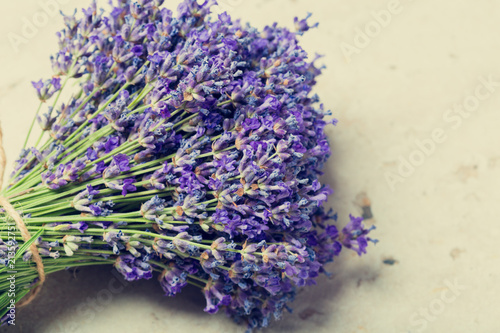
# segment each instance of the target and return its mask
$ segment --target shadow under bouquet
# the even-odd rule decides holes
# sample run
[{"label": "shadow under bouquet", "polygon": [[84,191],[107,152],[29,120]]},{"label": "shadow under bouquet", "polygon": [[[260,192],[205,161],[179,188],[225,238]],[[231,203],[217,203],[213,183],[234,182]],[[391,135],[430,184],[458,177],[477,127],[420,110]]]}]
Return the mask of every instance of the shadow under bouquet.
[{"label": "shadow under bouquet", "polygon": [[[332,190],[317,180],[331,152],[323,128],[337,121],[326,121],[323,106],[311,91],[321,71],[298,44],[297,36],[311,28],[307,20],[295,19],[295,31],[273,25],[260,30],[233,20],[226,12],[217,16],[209,13],[215,1],[186,0],[180,4],[176,14],[164,7],[162,0],[117,0],[108,11],[98,9],[95,1],[78,16],[64,16],[65,29],[58,33],[59,50],[51,59],[54,77],[32,83],[41,102],[35,119],[44,131],[33,146],[22,150],[12,175],[0,198],[0,308],[3,323],[13,323],[16,307],[35,297],[47,274],[73,267],[92,265],[114,265],[127,281],[157,277],[166,296],[177,295],[187,283],[199,287],[206,297],[205,312],[214,313],[221,309],[237,321],[246,323],[250,329],[266,327],[272,317],[278,318],[292,300],[298,288],[311,285],[344,246],[363,254],[370,239],[361,218],[350,217],[349,224],[340,230],[336,227],[336,215],[322,208]],[[1,150],[0,157],[3,170],[6,158]],[[63,90],[70,98],[61,103]]]}]

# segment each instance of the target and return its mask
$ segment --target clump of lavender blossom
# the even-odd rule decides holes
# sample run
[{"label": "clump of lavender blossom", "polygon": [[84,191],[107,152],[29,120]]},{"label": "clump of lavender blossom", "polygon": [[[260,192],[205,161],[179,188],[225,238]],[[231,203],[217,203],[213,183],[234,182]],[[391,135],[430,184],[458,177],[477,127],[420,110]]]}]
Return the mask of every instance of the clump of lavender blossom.
[{"label": "clump of lavender blossom", "polygon": [[[210,8],[216,1],[209,0],[200,5],[195,0],[187,0],[180,4],[176,14],[163,6],[163,0],[116,0],[110,13],[98,9],[95,0],[79,19],[72,15],[64,16],[65,27],[59,34],[59,51],[51,58],[54,78],[33,83],[41,103],[36,119],[44,132],[33,148],[22,150],[8,188],[2,192],[20,212],[42,256],[47,273],[75,266],[113,264],[127,281],[152,278],[155,272],[166,295],[177,295],[188,283],[200,287],[206,298],[205,312],[212,313],[223,310],[238,322],[245,322],[250,329],[267,326],[272,317],[277,318],[293,299],[297,288],[311,285],[344,246],[364,254],[370,237],[360,218],[351,217],[348,225],[339,231],[335,225],[336,216],[322,208],[332,190],[317,180],[331,152],[324,130],[326,113],[317,95],[310,95],[319,69],[298,44],[297,36],[312,27],[307,20],[295,20],[296,32],[272,24],[261,31],[234,20],[226,13],[210,18]],[[36,284],[36,271],[29,267],[31,253],[28,249],[17,262],[17,301]],[[61,92],[75,80],[76,88],[68,102],[59,104]],[[0,279],[2,295],[0,301],[4,315],[8,304],[6,279]],[[7,265],[7,241],[0,241],[0,260]],[[0,212],[0,225],[10,218]],[[0,231],[0,239],[7,239],[7,231]],[[19,235],[16,248],[24,243]],[[7,274],[7,266],[0,271],[2,276]]]}]

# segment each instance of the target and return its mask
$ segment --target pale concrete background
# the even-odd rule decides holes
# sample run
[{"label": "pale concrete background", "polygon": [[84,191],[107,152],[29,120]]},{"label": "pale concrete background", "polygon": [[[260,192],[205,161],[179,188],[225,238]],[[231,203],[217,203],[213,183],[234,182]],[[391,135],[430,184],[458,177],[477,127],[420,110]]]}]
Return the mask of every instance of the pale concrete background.
[{"label": "pale concrete background", "polygon": [[[371,203],[377,230],[373,235],[381,241],[362,258],[348,252],[328,268],[336,274],[330,279],[322,278],[317,286],[301,294],[293,305],[295,313],[272,325],[266,332],[334,332],[338,333],[437,332],[498,332],[500,250],[497,244],[500,231],[498,214],[500,158],[499,138],[500,108],[500,2],[493,0],[392,1],[386,0],[220,0],[221,6],[233,15],[260,27],[276,20],[283,25],[292,26],[293,17],[310,11],[321,25],[301,38],[308,52],[323,54],[327,67],[315,90],[340,121],[338,127],[328,130],[334,151],[325,176],[337,192],[329,202],[340,212],[341,222],[345,223],[349,211],[360,215],[359,194],[365,192]],[[16,327],[5,331],[30,333],[89,332],[243,332],[245,328],[235,325],[222,314],[211,317],[201,312],[205,302],[196,289],[190,289],[173,299],[162,296],[160,287],[155,280],[127,285],[122,289],[108,267],[81,269],[79,273],[63,272],[51,276],[38,299],[19,313]],[[33,23],[33,15],[43,12],[40,4],[50,0],[3,1],[1,5],[0,36],[0,118],[5,133],[9,162],[13,161],[21,146],[37,103],[30,81],[51,75],[48,57],[55,50],[56,40],[54,34],[63,25],[58,15],[52,18],[16,49],[8,39],[13,33],[21,35],[24,17]],[[59,0],[60,8],[67,12],[76,6],[81,7],[89,1]],[[179,2],[167,0],[174,8]],[[388,259],[394,259],[394,265],[386,264]],[[380,11],[391,13],[381,18]]]}]

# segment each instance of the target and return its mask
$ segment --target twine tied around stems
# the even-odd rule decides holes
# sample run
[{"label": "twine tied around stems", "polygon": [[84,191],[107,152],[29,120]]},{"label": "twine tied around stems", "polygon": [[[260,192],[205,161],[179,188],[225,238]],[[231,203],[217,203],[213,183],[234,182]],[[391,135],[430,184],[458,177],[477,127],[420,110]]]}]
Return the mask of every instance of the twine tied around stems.
[{"label": "twine tied around stems", "polygon": [[[29,246],[32,253],[33,260],[36,264],[39,277],[38,285],[25,297],[18,302],[16,306],[21,307],[27,305],[38,295],[45,280],[45,273],[42,259],[34,242]],[[13,218],[19,231],[24,241],[27,242],[32,238],[22,218],[9,201],[8,199],[0,195],[0,207],[3,207],[6,213]],[[3,133],[0,125],[0,189],[2,188],[6,166],[6,156],[3,144]]]}]

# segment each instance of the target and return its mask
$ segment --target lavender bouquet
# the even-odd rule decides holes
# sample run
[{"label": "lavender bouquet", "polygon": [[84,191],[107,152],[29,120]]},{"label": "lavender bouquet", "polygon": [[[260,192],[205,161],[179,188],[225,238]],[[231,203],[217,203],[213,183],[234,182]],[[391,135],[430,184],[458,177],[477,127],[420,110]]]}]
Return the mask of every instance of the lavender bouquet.
[{"label": "lavender bouquet", "polygon": [[[71,267],[94,265],[114,265],[127,281],[149,279],[156,275],[166,295],[174,296],[188,284],[200,287],[206,298],[205,312],[214,313],[221,309],[237,321],[246,323],[250,329],[268,326],[271,317],[277,318],[293,299],[298,287],[312,285],[327,264],[345,247],[364,253],[370,239],[361,219],[350,216],[350,222],[339,232],[335,225],[336,215],[322,208],[332,190],[317,180],[331,152],[324,131],[326,114],[317,96],[310,95],[320,70],[298,44],[297,36],[311,28],[307,21],[295,19],[296,32],[273,25],[260,30],[231,19],[226,13],[210,18],[210,8],[216,1],[209,0],[200,5],[194,0],[187,0],[180,4],[176,14],[162,6],[164,0],[116,0],[109,13],[97,8],[95,0],[80,17],[64,16],[65,28],[59,34],[59,50],[51,59],[54,77],[33,83],[41,102],[36,118],[43,131],[35,146],[22,150],[10,180],[0,197],[0,305],[2,322],[12,322],[16,307],[35,297],[47,274]],[[75,86],[67,103],[61,103],[61,92]]]}]

